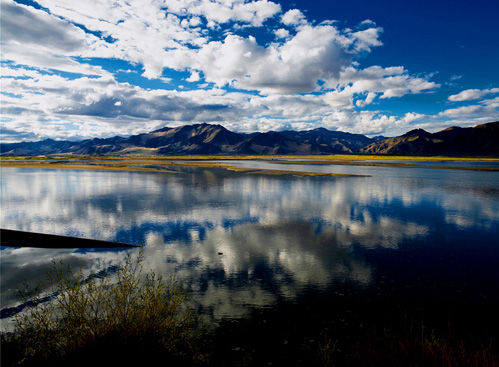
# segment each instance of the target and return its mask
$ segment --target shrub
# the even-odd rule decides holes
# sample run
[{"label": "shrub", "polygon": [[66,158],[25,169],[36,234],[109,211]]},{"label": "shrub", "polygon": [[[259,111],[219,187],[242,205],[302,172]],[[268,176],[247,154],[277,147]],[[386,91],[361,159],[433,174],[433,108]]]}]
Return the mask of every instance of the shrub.
[{"label": "shrub", "polygon": [[[79,365],[114,363],[119,360],[126,364],[140,363],[147,359],[156,360],[160,358],[166,362],[173,362],[177,365],[193,365],[206,361],[207,357],[200,348],[204,330],[197,315],[188,307],[189,293],[182,284],[173,277],[166,280],[151,271],[142,277],[143,252],[141,251],[135,261],[128,255],[124,265],[116,269],[115,275],[104,271],[86,278],[81,269],[77,272],[54,261],[52,268],[48,271],[48,282],[40,284],[33,300],[27,286],[20,292],[26,304],[30,304],[26,312],[16,315],[14,331],[7,340],[3,337],[2,347],[13,363],[26,365],[37,364],[65,365],[69,363]],[[47,302],[39,302],[51,295],[53,299]],[[2,358],[4,362],[9,358]]]}]

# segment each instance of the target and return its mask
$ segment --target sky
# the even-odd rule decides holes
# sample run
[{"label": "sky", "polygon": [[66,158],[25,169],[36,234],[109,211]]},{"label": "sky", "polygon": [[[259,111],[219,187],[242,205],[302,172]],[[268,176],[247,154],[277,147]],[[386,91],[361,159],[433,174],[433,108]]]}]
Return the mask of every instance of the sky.
[{"label": "sky", "polygon": [[140,134],[164,127],[200,123],[219,124],[235,132],[327,129],[369,135],[397,136],[417,127],[433,133],[452,126],[468,127],[499,120],[499,27],[496,19],[499,12],[498,0],[407,0],[359,0],[349,1],[299,0],[285,1],[273,0],[1,0],[1,120],[0,141],[5,142],[37,141],[46,139],[73,140]]}]

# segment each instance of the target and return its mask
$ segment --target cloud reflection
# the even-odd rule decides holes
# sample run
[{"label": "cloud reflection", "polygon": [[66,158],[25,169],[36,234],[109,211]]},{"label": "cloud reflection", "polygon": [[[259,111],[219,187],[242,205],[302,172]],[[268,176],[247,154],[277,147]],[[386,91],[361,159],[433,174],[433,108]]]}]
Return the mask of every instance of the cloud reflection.
[{"label": "cloud reflection", "polygon": [[[214,169],[187,169],[180,174],[55,170],[32,170],[2,167],[1,185],[2,191],[1,223],[4,228],[126,242],[145,245],[145,268],[167,275],[174,274],[192,287],[195,300],[203,311],[215,318],[242,316],[252,307],[270,307],[280,299],[292,300],[310,288],[325,292],[336,282],[352,282],[363,288],[373,281],[373,266],[355,248],[359,246],[365,250],[379,248],[396,249],[406,241],[427,241],[444,226],[450,228],[479,225],[483,228],[496,226],[499,221],[498,196],[491,196],[488,201],[477,200],[476,189],[459,191],[442,189],[443,182],[433,178],[425,180],[386,174],[365,178],[343,178],[319,177],[291,178],[246,175]],[[75,268],[82,266],[87,273],[96,272],[98,262],[105,266],[123,263],[126,253],[113,251],[85,252],[69,250],[22,249],[5,248],[1,250],[2,272],[2,309],[18,304],[15,298],[15,286],[26,280],[31,283],[43,277],[54,257]]]}]

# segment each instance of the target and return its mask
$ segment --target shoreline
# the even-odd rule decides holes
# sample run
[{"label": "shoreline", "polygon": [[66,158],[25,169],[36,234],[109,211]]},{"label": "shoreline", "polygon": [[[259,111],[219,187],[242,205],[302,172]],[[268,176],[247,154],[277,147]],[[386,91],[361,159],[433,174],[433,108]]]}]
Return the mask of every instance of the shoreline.
[{"label": "shoreline", "polygon": [[279,170],[255,168],[243,168],[228,164],[213,163],[207,162],[184,162],[180,163],[168,162],[156,162],[128,161],[117,166],[115,161],[110,161],[107,165],[105,161],[95,165],[90,162],[83,162],[76,164],[71,161],[59,161],[40,160],[35,162],[31,161],[6,161],[2,159],[0,162],[0,167],[51,169],[97,170],[130,171],[173,173],[177,174],[182,172],[155,167],[147,167],[147,165],[174,167],[189,167],[220,168],[235,172],[239,172],[247,174],[261,174],[278,176],[281,175],[290,175],[298,177],[311,176],[348,177],[371,177],[368,175],[329,173],[323,173],[286,170]]},{"label": "shoreline", "polygon": [[[385,157],[336,155],[334,156],[229,156],[224,157],[218,156],[155,157],[16,157],[0,157],[0,167],[57,169],[98,170],[135,171],[173,173],[181,173],[178,171],[166,168],[181,167],[191,167],[222,168],[230,171],[255,174],[306,176],[361,177],[371,177],[367,175],[326,173],[319,173],[299,171],[266,169],[250,167],[238,167],[232,164],[222,163],[216,161],[262,161],[283,164],[318,165],[363,166],[393,167],[404,168],[447,169],[474,171],[499,171],[499,167],[469,167],[411,163],[406,161],[443,162],[479,162],[494,163],[499,162],[499,158],[489,158],[485,159],[473,158],[417,157]],[[389,162],[380,162],[380,160],[389,160]]]},{"label": "shoreline", "polygon": [[381,160],[406,161],[406,160],[415,161],[478,161],[499,162],[499,157],[460,157],[456,156],[452,157],[448,156],[392,156],[388,155],[330,154],[328,155],[225,155],[196,155],[174,156],[141,155],[133,156],[96,156],[50,155],[26,156],[0,156],[0,161],[5,160],[82,160],[86,161],[91,160],[166,160],[182,161],[191,160],[265,160],[288,159],[304,159],[327,160]]}]

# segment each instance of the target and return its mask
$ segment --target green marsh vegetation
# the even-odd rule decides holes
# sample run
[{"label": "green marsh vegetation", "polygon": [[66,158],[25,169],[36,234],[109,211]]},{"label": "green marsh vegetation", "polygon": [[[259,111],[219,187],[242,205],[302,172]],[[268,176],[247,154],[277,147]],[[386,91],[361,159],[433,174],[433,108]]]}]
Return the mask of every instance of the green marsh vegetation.
[{"label": "green marsh vegetation", "polygon": [[29,305],[26,311],[16,315],[13,333],[2,333],[2,366],[12,366],[16,365],[33,366],[47,365],[56,366],[70,365],[74,366],[103,365],[138,365],[159,360],[167,364],[185,366],[204,364],[208,355],[202,351],[204,328],[197,314],[189,308],[189,291],[175,278],[164,279],[153,272],[142,274],[143,251],[134,259],[129,254],[123,266],[116,268],[114,272],[102,271],[96,276],[85,277],[80,269],[77,273],[60,263],[54,262],[47,275],[47,281],[40,284],[34,291],[29,289],[27,284],[19,292],[24,302]]}]

